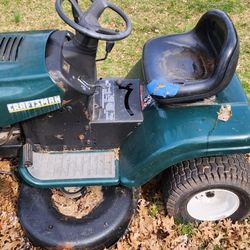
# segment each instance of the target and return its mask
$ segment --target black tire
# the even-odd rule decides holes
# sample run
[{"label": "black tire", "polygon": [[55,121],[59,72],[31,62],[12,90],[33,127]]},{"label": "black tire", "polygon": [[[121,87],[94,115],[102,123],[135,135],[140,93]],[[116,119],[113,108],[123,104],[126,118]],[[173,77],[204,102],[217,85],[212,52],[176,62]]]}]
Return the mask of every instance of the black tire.
[{"label": "black tire", "polygon": [[51,193],[50,189],[38,189],[22,183],[18,203],[18,215],[22,226],[28,237],[34,245],[51,249],[90,249],[94,250],[108,248],[117,242],[121,236],[125,233],[136,208],[137,203],[136,198],[136,193],[134,189],[119,186],[115,187],[103,187],[103,201],[86,216],[80,219],[64,216],[56,210],[52,204],[51,197]]},{"label": "black tire", "polygon": [[[182,162],[167,169],[163,176],[163,197],[167,213],[183,221],[200,221],[201,219],[194,218],[188,211],[187,206],[194,197],[197,199],[197,195],[206,193],[206,200],[212,192],[205,192],[211,190],[222,190],[223,192],[227,192],[238,197],[237,201],[239,205],[234,209],[237,209],[230,216],[226,216],[226,218],[231,218],[233,221],[240,220],[248,216],[250,212],[250,165],[245,155],[228,155],[224,156],[206,157]],[[210,220],[218,220],[216,219],[207,219]],[[204,211],[206,211],[206,207],[204,207]]]}]

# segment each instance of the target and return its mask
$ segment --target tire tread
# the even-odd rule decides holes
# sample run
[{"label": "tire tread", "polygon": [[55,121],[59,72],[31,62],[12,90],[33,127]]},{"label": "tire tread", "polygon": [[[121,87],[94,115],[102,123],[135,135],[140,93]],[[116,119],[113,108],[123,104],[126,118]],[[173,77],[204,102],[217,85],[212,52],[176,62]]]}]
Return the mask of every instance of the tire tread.
[{"label": "tire tread", "polygon": [[176,209],[176,203],[184,191],[192,190],[197,187],[216,183],[219,184],[225,184],[229,185],[230,183],[236,186],[242,187],[250,193],[250,165],[245,155],[240,154],[238,155],[233,155],[215,156],[205,157],[194,159],[189,160],[181,162],[167,169],[164,175],[163,192],[163,196],[167,212],[170,215],[175,215]]}]

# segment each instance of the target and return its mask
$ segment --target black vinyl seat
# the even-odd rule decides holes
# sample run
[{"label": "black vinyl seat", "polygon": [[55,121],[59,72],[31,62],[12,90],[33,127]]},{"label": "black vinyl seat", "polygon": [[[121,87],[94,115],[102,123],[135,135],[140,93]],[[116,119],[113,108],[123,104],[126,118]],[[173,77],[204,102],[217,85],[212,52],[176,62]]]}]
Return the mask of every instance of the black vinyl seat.
[{"label": "black vinyl seat", "polygon": [[150,40],[145,44],[143,54],[143,63],[144,75],[150,95],[159,102],[164,103],[175,103],[195,101],[214,95],[219,92],[227,86],[233,77],[237,65],[239,54],[239,45],[237,33],[231,20],[223,11],[217,10],[210,10],[202,16],[195,28],[191,32],[158,37]]}]

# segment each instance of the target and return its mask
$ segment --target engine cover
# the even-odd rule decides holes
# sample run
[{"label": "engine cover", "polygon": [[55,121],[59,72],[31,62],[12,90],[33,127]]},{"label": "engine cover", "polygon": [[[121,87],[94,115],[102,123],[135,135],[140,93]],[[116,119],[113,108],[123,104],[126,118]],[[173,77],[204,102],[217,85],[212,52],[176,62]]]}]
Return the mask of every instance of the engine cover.
[{"label": "engine cover", "polygon": [[4,33],[0,34],[0,112],[1,116],[0,123],[0,128],[9,125],[46,113],[59,109],[61,105],[64,93],[51,79],[48,73],[45,62],[46,54],[46,47],[49,36],[54,32],[50,30],[50,31],[27,32],[9,33]]}]

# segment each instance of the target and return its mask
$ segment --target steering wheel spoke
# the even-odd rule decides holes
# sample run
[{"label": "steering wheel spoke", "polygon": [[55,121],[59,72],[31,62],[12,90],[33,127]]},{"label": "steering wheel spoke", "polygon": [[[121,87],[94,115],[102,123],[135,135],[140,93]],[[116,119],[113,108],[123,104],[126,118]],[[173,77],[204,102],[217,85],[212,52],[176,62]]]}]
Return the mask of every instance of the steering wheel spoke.
[{"label": "steering wheel spoke", "polygon": [[97,26],[97,30],[96,31],[101,34],[111,35],[115,35],[119,33],[119,31],[114,30],[107,28],[99,26]]},{"label": "steering wheel spoke", "polygon": [[75,0],[69,0],[71,4],[73,9],[79,18],[83,13],[77,1]]},{"label": "steering wheel spoke", "polygon": [[97,1],[95,0],[86,12],[87,17],[88,15],[89,14],[97,20],[99,19],[99,18],[107,7],[108,7],[108,4],[106,0],[99,0]]}]

